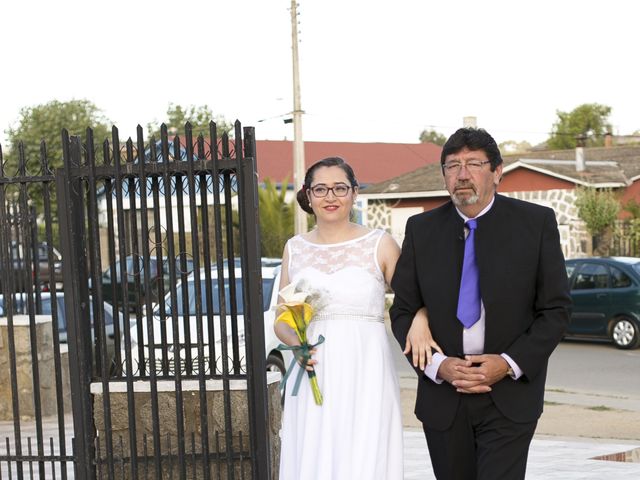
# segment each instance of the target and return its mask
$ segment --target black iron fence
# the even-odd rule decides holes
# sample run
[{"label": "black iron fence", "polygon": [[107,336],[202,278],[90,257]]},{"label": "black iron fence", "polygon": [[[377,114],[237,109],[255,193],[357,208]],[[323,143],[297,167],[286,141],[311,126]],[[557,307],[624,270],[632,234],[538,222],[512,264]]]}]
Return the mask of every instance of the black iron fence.
[{"label": "black iron fence", "polygon": [[[71,443],[64,412],[69,409],[69,401],[64,394],[64,384],[58,316],[55,301],[58,283],[61,279],[60,259],[54,245],[54,219],[52,199],[55,195],[54,176],[48,165],[45,143],[41,144],[40,159],[26,159],[22,145],[18,146],[17,164],[7,164],[0,150],[0,281],[2,293],[0,299],[0,382],[2,386],[0,396],[0,474],[8,478],[43,477],[56,470],[59,478],[67,478],[72,468]],[[43,326],[35,315],[43,313],[43,302],[52,301],[54,305],[48,341],[43,343]],[[22,421],[30,417],[33,421]]]},{"label": "black iron fence", "polygon": [[[111,139],[96,146],[90,128],[84,138],[62,136],[64,165],[53,174],[47,166],[46,147],[42,145],[39,175],[29,175],[23,153],[15,176],[0,172],[0,230],[3,306],[7,321],[8,348],[7,355],[11,380],[11,420],[3,428],[11,431],[0,451],[0,478],[27,478],[35,468],[40,479],[52,474],[57,478],[218,478],[270,478],[272,449],[270,445],[266,387],[261,270],[259,251],[257,183],[253,129],[236,124],[233,140],[226,135],[218,139],[215,123],[211,123],[208,141],[202,135],[194,139],[187,123],[184,137],[169,138],[164,127],[159,140],[146,141],[139,127],[136,140],[129,139],[122,145],[115,127]],[[52,374],[55,385],[55,412],[47,417],[42,410],[43,375],[37,362],[31,367],[34,437],[26,436],[19,395],[19,358],[15,343],[17,313],[24,311],[32,355],[38,357],[39,313],[51,312]],[[8,274],[5,268],[12,260],[12,242],[22,245],[20,276]],[[60,239],[54,237],[55,219],[52,197],[57,199]],[[40,247],[47,252],[46,273],[36,256]],[[34,189],[42,189],[43,204],[30,203]],[[65,393],[65,382],[69,382],[72,400],[72,416]],[[31,221],[13,220],[26,211]],[[52,425],[56,425],[56,436],[46,436]]]}]

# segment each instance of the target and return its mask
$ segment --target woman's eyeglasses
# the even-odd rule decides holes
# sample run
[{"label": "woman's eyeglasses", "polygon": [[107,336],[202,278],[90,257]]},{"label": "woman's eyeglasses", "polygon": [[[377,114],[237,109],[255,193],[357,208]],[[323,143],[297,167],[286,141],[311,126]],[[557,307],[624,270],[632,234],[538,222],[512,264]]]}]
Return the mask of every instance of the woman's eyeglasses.
[{"label": "woman's eyeglasses", "polygon": [[324,185],[317,185],[309,188],[315,198],[322,198],[326,197],[329,193],[329,191],[333,192],[334,196],[339,197],[346,197],[352,187],[344,184],[337,184],[332,187],[328,187]]}]

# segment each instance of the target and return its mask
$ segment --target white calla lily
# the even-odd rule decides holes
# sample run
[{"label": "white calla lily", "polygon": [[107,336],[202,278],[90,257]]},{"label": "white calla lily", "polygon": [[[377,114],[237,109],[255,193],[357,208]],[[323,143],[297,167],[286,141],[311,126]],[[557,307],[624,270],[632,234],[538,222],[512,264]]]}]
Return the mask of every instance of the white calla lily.
[{"label": "white calla lily", "polygon": [[280,290],[279,295],[284,301],[285,303],[298,302],[305,302],[308,296],[309,296],[309,292],[301,291],[296,291],[296,287],[292,282]]}]

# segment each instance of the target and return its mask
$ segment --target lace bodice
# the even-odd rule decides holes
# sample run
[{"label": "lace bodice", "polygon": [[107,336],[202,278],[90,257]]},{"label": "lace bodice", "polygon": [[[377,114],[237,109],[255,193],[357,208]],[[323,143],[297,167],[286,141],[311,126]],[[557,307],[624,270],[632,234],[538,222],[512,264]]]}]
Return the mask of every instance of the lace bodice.
[{"label": "lace bodice", "polygon": [[377,260],[377,248],[384,232],[380,230],[374,230],[361,237],[348,241],[335,244],[314,244],[297,235],[289,240],[287,244],[289,259],[288,271],[290,280],[297,288],[316,293],[319,298],[317,311],[325,316],[334,314],[339,315],[360,315],[382,319],[384,312],[384,303],[385,283],[383,275]]}]

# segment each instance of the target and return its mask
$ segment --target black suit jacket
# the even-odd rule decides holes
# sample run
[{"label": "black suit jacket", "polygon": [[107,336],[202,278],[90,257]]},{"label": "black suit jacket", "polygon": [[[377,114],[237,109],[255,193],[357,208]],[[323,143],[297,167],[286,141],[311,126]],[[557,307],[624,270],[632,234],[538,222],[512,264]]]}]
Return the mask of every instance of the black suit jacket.
[{"label": "black suit jacket", "polygon": [[[566,272],[554,211],[531,203],[496,195],[492,208],[478,219],[475,240],[476,255],[479,269],[481,294],[486,316],[484,354],[508,354],[523,371],[523,376],[517,381],[507,377],[492,386],[491,395],[496,406],[505,416],[515,422],[533,422],[542,414],[544,389],[548,359],[562,337],[569,320],[570,298]],[[405,238],[392,282],[395,298],[390,311],[393,333],[403,347],[415,312],[423,305],[427,307],[431,332],[447,356],[463,356],[462,336],[463,328],[456,315],[464,248],[464,223],[450,201],[439,208],[411,217],[407,224]],[[449,383],[436,384],[420,372],[415,414],[426,426],[438,430],[447,429],[453,421],[461,395]]]}]

